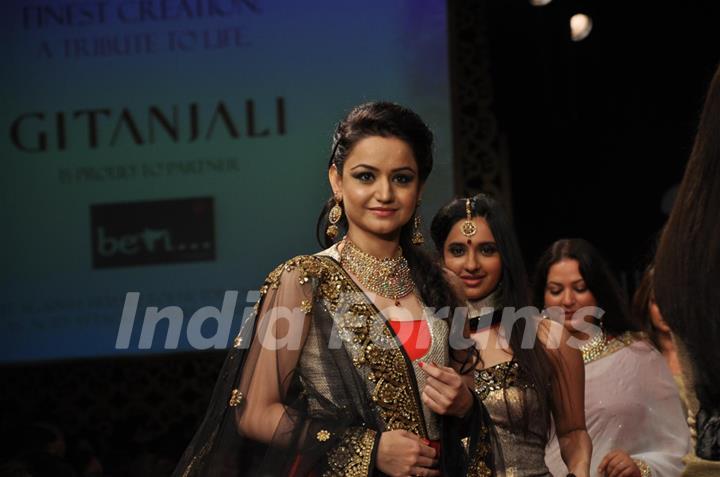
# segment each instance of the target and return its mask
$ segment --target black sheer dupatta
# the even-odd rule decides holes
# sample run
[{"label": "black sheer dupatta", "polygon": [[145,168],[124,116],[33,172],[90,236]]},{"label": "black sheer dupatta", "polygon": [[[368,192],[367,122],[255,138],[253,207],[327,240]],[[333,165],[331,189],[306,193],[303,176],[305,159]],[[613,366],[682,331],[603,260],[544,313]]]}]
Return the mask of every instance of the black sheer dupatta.
[{"label": "black sheer dupatta", "polygon": [[[381,432],[401,428],[427,438],[416,381],[391,329],[336,261],[328,256],[297,256],[276,268],[264,282],[255,314],[247,319],[223,366],[205,418],[174,472],[173,477],[304,476],[380,476],[374,465]],[[443,475],[466,475],[469,460],[459,440],[467,434],[466,420],[448,418],[441,421]]]},{"label": "black sheer dupatta", "polygon": [[382,427],[366,391],[366,386],[341,342],[333,334],[333,323],[327,309],[328,301],[337,297],[328,295],[333,271],[318,257],[301,256],[288,261],[274,270],[263,283],[256,314],[247,319],[223,366],[205,418],[174,472],[173,477],[301,476],[348,475],[371,475],[376,446]]}]

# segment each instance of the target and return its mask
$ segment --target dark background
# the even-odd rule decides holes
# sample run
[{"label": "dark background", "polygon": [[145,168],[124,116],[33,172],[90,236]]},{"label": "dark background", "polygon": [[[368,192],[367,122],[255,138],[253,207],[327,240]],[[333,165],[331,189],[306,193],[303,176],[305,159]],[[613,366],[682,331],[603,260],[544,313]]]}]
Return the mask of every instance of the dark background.
[{"label": "dark background", "polygon": [[[544,7],[532,7],[527,0],[448,0],[457,195],[468,195],[484,188],[477,175],[464,173],[467,168],[486,171],[511,212],[530,269],[542,250],[559,237],[584,237],[599,247],[612,262],[630,292],[652,251],[653,243],[667,216],[660,207],[664,195],[682,178],[706,88],[720,56],[720,5],[716,2],[660,2],[645,0],[556,0]],[[26,425],[40,420],[54,425],[63,432],[74,457],[86,446],[103,463],[106,475],[139,477],[168,475],[204,413],[224,352],[199,352],[187,354],[43,363],[2,367],[0,463],[17,448],[48,433]],[[595,28],[586,40],[574,44],[569,37],[569,16],[581,12],[591,15]]]},{"label": "dark background", "polygon": [[[628,291],[632,291],[638,272],[652,255],[655,239],[668,214],[660,209],[664,194],[680,182],[691,147],[706,88],[720,58],[720,3],[704,1],[663,2],[647,1],[555,1],[539,9],[522,0],[493,0],[485,2],[490,54],[490,72],[494,89],[494,107],[500,134],[507,138],[514,221],[527,262],[532,265],[544,248],[560,237],[584,237],[598,246],[619,271]],[[587,13],[595,24],[589,37],[576,43],[569,40],[568,18],[575,13]]]}]

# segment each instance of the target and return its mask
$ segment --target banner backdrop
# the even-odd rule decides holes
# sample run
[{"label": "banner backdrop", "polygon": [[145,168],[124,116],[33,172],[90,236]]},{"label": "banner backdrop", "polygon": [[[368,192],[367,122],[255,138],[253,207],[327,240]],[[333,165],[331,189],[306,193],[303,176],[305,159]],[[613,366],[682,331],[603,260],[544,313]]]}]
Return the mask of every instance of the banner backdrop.
[{"label": "banner backdrop", "polygon": [[0,4],[3,61],[0,120],[3,130],[0,184],[2,237],[0,279],[1,361],[17,361],[225,347],[258,294],[252,292],[275,265],[293,255],[318,251],[313,229],[322,204],[330,195],[326,169],[333,126],[353,105],[370,100],[392,100],[413,108],[430,124],[437,136],[436,163],[421,207],[427,220],[452,193],[446,15],[444,0],[355,1],[321,0],[109,0],[105,1],[13,1]]}]

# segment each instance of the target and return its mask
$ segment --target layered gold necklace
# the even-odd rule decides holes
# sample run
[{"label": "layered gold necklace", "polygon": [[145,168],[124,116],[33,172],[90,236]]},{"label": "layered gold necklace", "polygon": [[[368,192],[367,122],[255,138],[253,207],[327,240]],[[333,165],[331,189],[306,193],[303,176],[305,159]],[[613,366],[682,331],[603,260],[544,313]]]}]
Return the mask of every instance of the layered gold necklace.
[{"label": "layered gold necklace", "polygon": [[383,297],[395,300],[395,305],[400,306],[399,299],[411,293],[414,288],[409,266],[399,247],[394,257],[384,258],[377,258],[361,250],[346,236],[343,240],[343,246],[340,252],[340,263],[344,268],[355,276],[363,287]]}]

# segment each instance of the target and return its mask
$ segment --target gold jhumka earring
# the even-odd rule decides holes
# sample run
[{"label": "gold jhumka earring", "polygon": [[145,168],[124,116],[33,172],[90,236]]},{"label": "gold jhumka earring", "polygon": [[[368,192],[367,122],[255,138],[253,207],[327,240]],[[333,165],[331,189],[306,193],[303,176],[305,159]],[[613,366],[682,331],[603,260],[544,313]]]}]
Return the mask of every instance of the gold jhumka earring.
[{"label": "gold jhumka earring", "polygon": [[466,209],[466,218],[461,227],[461,231],[463,235],[467,237],[467,243],[471,244],[470,238],[475,235],[477,231],[477,227],[472,221],[472,216],[471,199],[467,198],[465,203]]},{"label": "gold jhumka earring", "polygon": [[331,239],[335,239],[339,233],[339,229],[337,225],[336,225],[340,220],[342,216],[342,209],[340,205],[340,201],[335,197],[335,205],[331,208],[329,212],[328,217],[329,224],[326,230],[326,235]]},{"label": "gold jhumka earring", "polygon": [[414,215],[413,224],[413,230],[411,239],[411,243],[416,246],[424,245],[424,237],[421,230],[421,218],[417,210],[421,203],[421,199],[418,199],[416,207],[416,211]]},{"label": "gold jhumka earring", "polygon": [[418,246],[424,244],[424,237],[421,230],[421,218],[417,214],[414,218],[413,231],[411,240],[412,244]]}]

